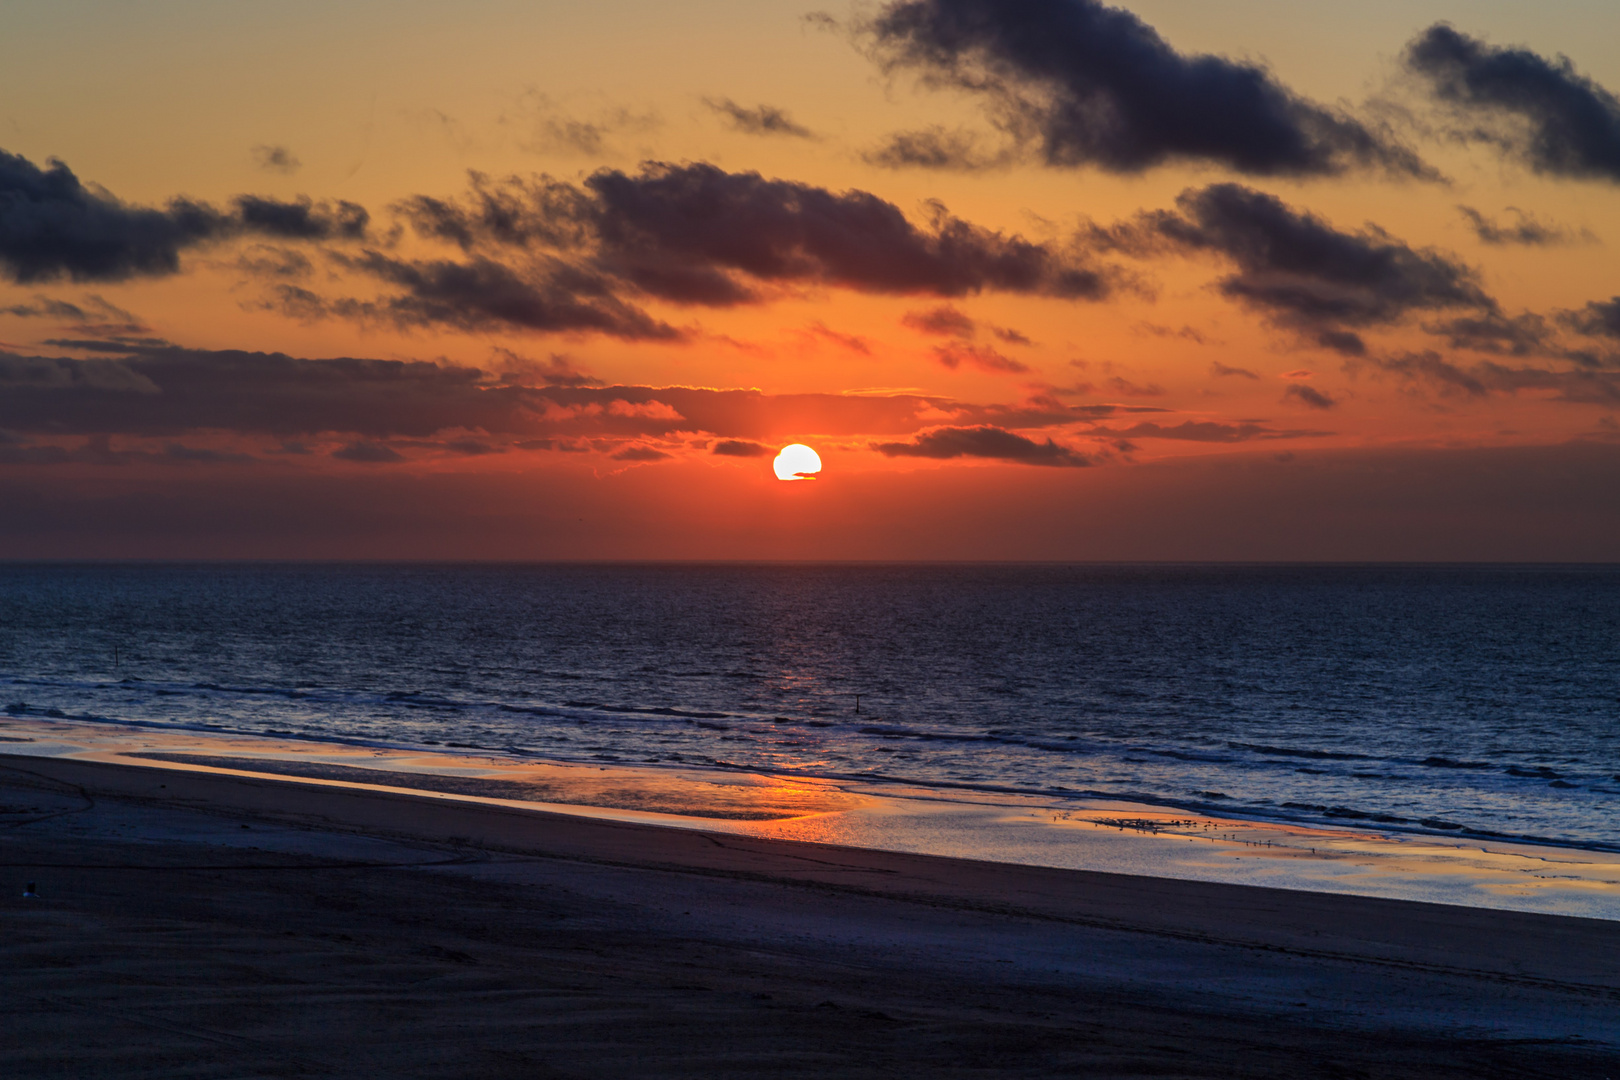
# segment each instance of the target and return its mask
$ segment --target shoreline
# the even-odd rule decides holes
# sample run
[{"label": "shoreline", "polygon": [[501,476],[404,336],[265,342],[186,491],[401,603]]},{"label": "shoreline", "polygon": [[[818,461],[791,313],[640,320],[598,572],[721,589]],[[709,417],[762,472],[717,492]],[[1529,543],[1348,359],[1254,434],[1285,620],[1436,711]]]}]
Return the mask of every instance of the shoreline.
[{"label": "shoreline", "polygon": [[440,797],[674,827],[1055,868],[1113,870],[1150,877],[1260,885],[1311,892],[1392,897],[1491,909],[1533,911],[1620,920],[1620,853],[1465,836],[1401,833],[1362,826],[1326,827],[1204,813],[1110,799],[1074,799],[658,765],[588,764],[455,751],[390,748],[124,725],[7,719],[0,726],[0,751],[24,756],[119,761],[145,768],[218,771],[366,788],[437,792]]},{"label": "shoreline", "polygon": [[[1226,807],[1217,802],[1133,792],[1053,790],[930,778],[830,772],[778,772],[722,760],[701,764],[678,762],[626,762],[615,758],[550,756],[515,746],[490,747],[456,741],[413,743],[333,735],[313,735],[283,729],[241,730],[215,725],[196,725],[101,717],[0,714],[0,727],[31,727],[43,731],[66,725],[112,729],[155,737],[206,740],[247,740],[266,746],[281,742],[300,748],[340,747],[358,751],[382,751],[426,757],[504,759],[514,764],[547,765],[572,768],[662,772],[676,777],[703,774],[762,776],[789,783],[830,783],[934,793],[915,797],[952,801],[950,794],[968,798],[1001,796],[1018,799],[1141,806],[1281,828],[1370,830],[1389,836],[1443,839],[1561,849],[1603,855],[1620,855],[1620,842],[1591,842],[1499,831],[1428,819],[1418,821],[1346,808],[1311,806],[1325,821],[1245,804]],[[1283,804],[1283,809],[1308,809],[1302,805]],[[0,734],[0,743],[13,741]]]}]

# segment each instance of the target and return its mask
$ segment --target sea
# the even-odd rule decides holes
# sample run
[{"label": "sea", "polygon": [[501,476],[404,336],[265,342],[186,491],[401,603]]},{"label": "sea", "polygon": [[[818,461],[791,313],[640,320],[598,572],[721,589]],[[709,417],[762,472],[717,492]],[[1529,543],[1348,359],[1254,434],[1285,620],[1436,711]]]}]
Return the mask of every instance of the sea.
[{"label": "sea", "polygon": [[642,564],[30,564],[0,564],[0,707],[13,716],[509,755],[524,759],[668,766],[903,784],[948,797],[1003,792],[1062,799],[1117,799],[1233,817],[1532,842],[1620,852],[1620,568],[1565,566]]}]

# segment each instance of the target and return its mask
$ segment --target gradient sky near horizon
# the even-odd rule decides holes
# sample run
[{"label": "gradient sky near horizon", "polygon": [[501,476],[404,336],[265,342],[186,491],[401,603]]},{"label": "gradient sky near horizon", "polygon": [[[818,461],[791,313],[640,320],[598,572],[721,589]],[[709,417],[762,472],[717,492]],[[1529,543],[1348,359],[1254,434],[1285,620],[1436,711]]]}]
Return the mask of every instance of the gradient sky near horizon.
[{"label": "gradient sky near horizon", "polygon": [[[360,0],[344,3],[65,0],[0,8],[0,557],[1616,560],[1620,544],[1620,8],[1591,0],[1406,2],[896,0],[862,4]],[[788,442],[810,443],[826,465],[813,484],[775,481],[770,459]]]}]

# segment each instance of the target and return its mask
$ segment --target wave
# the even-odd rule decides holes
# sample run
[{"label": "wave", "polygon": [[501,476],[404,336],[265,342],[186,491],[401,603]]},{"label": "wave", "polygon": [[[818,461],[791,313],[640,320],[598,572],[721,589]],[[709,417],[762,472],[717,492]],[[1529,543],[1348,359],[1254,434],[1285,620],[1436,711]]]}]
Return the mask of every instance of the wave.
[{"label": "wave", "polygon": [[1341,826],[1352,822],[1376,825],[1388,832],[1472,838],[1620,853],[1620,842],[1495,829],[1431,814],[1411,816],[1335,804],[1286,801],[1279,804],[1236,797],[1218,790],[1198,790],[1182,795],[1149,789],[1002,783],[896,772],[876,766],[862,771],[823,766],[805,769],[773,769],[760,763],[674,753],[675,765],[656,757],[625,756],[619,746],[581,746],[576,754],[545,752],[497,738],[481,742],[364,738],[333,731],[315,733],[263,726],[235,727],[210,723],[189,723],[134,720],[84,713],[60,717],[68,721],[164,730],[274,737],[304,742],[405,751],[430,748],[457,749],[572,762],[630,761],[642,767],[710,768],[721,771],[890,786],[904,789],[893,797],[952,800],[951,792],[1053,799],[1065,802],[1100,800],[1137,803],[1233,819]]},{"label": "wave", "polygon": [[[701,708],[720,695],[647,694],[651,702],[578,692],[581,675],[549,701],[546,694],[500,696],[477,692],[501,687],[472,683],[465,694],[439,684],[422,669],[406,674],[405,687],[332,685],[333,679],[291,685],[235,679],[50,678],[32,675],[2,679],[18,698],[4,708],[13,715],[274,737],[357,746],[454,749],[571,761],[617,761],[717,768],[834,780],[907,784],[944,792],[1004,793],[1058,799],[1123,799],[1226,816],[1344,825],[1355,822],[1397,831],[1505,839],[1614,850],[1616,833],[1599,811],[1617,793],[1585,766],[1490,760],[1466,745],[1437,754],[1385,753],[1313,746],[1310,738],[1226,739],[1203,724],[1145,726],[1110,734],[1103,722],[1088,717],[1083,734],[1068,714],[1041,713],[1020,725],[999,714],[980,725],[952,717],[817,715],[814,700],[797,716],[782,714],[782,704],[747,698],[748,709]],[[674,673],[691,679],[752,674],[718,670]],[[1535,830],[1507,830],[1514,816]]]},{"label": "wave", "polygon": [[1231,742],[1227,744],[1233,749],[1239,749],[1272,756],[1295,757],[1319,760],[1372,760],[1370,755],[1348,752],[1311,749],[1290,748],[1239,742]]}]

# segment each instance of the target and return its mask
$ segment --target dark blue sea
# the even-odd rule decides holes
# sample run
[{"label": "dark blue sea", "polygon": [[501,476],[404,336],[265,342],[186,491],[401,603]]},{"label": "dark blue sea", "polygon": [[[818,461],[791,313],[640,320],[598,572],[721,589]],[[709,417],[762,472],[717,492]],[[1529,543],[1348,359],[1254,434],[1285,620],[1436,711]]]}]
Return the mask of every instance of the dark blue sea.
[{"label": "dark blue sea", "polygon": [[158,725],[395,745],[468,748],[551,759],[738,769],[1061,796],[1112,796],[1226,814],[1461,835],[1494,835],[1620,850],[1620,568],[1451,567],[888,565],[153,565],[0,564],[0,698],[11,715]]}]

